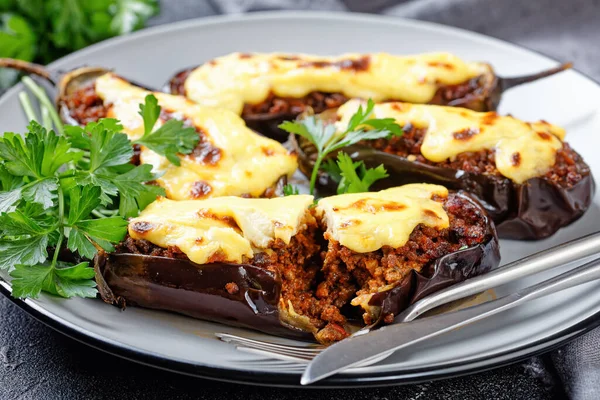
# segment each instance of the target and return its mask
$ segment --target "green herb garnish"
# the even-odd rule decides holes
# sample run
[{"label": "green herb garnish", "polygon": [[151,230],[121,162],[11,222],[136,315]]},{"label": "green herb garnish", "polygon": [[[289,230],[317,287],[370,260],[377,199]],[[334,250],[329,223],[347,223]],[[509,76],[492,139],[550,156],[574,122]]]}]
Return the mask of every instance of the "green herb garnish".
[{"label": "green herb garnish", "polygon": [[297,195],[299,194],[299,191],[297,187],[293,185],[289,184],[286,184],[283,188],[283,192],[284,196]]},{"label": "green herb garnish", "polygon": [[189,154],[201,139],[194,128],[184,127],[182,121],[170,120],[155,129],[161,109],[154,95],[149,95],[140,106],[140,114],[144,122],[144,136],[132,143],[122,131],[123,127],[118,120],[106,118],[83,126],[64,126],[43,89],[27,76],[23,80],[39,102],[43,126],[36,122],[37,118],[27,95],[19,96],[27,116],[32,120],[25,136],[6,132],[0,139],[0,251],[3,256],[0,260],[0,269],[9,270],[12,277],[13,297],[37,297],[42,291],[65,297],[94,297],[96,293],[93,270],[89,264],[99,250],[114,251],[114,245],[124,239],[127,231],[127,218],[135,216],[158,196],[165,196],[164,188],[145,184],[158,178],[149,164],[136,166],[130,163],[134,154],[133,144],[144,145],[179,166],[178,154]]},{"label": "green herb garnish", "polygon": [[[93,270],[85,259],[92,260],[98,250],[114,251],[114,245],[124,239],[127,231],[127,217],[135,216],[158,196],[166,194],[163,188],[144,184],[157,178],[150,165],[134,165],[130,163],[133,153],[132,144],[125,134],[121,133],[122,127],[115,119],[102,119],[83,127],[65,126],[63,136],[43,127],[32,120],[25,136],[6,132],[0,139],[0,251],[3,256],[0,260],[0,269],[11,271],[13,297],[37,297],[42,291],[65,297],[94,297],[96,293]],[[57,116],[52,114],[45,116],[46,124],[51,125]],[[67,258],[78,262],[65,262]],[[57,113],[52,109],[46,109],[51,113]]]},{"label": "green herb garnish", "polygon": [[132,143],[142,145],[159,154],[166,157],[173,164],[179,166],[180,162],[178,154],[190,154],[199,142],[200,138],[198,134],[193,127],[184,127],[183,121],[172,119],[167,121],[157,129],[153,130],[153,128],[159,118],[161,109],[155,96],[149,94],[145,99],[145,103],[140,105],[140,109],[139,113],[142,117],[144,122],[144,135]]},{"label": "green herb garnish", "polygon": [[[91,185],[99,188],[98,199],[100,205],[105,206],[118,204],[118,214],[123,217],[129,217],[136,216],[139,211],[155,200],[157,196],[165,194],[164,190],[157,186],[147,185],[143,183],[156,179],[156,175],[152,173],[152,166],[148,164],[135,166],[129,162],[133,156],[133,149],[131,143],[125,134],[121,133],[122,127],[116,119],[102,119],[97,122],[90,123],[85,127],[65,126],[65,133],[70,140],[70,144],[73,148],[81,150],[85,156],[78,160],[75,165],[63,172],[63,184],[69,187]],[[95,215],[99,217],[107,212],[101,209]]]},{"label": "green herb garnish", "polygon": [[[0,262],[0,269],[9,269],[13,278],[13,296],[18,297],[37,297],[42,290],[66,297],[78,296],[89,297],[95,295],[93,272],[87,262],[74,264],[59,262],[58,257],[65,245],[72,251],[86,258],[92,258],[99,248],[109,251],[115,250],[111,244],[122,240],[126,233],[127,220],[119,216],[100,219],[93,219],[91,212],[100,205],[102,188],[87,182],[80,182],[75,178],[80,174],[89,175],[90,171],[78,168],[84,157],[84,152],[72,146],[68,139],[45,129],[33,120],[25,137],[7,132],[0,140],[0,169],[2,177],[2,191],[0,195],[0,250],[3,256]],[[98,154],[104,155],[105,149],[100,149]],[[53,249],[51,257],[47,251]],[[99,156],[95,155],[90,161]]]},{"label": "green herb garnish", "polygon": [[310,193],[313,194],[319,169],[328,154],[355,144],[363,140],[370,140],[382,138],[388,138],[394,135],[399,136],[403,134],[402,128],[397,124],[393,118],[375,119],[370,118],[375,104],[370,98],[365,109],[360,105],[356,113],[350,118],[347,128],[341,134],[337,134],[334,124],[325,125],[321,119],[311,116],[299,121],[285,121],[278,127],[288,132],[299,135],[310,141],[317,148],[317,154],[310,181]]},{"label": "green herb garnish", "polygon": [[349,155],[340,151],[337,155],[337,162],[328,159],[323,166],[323,170],[325,170],[334,181],[338,183],[337,194],[368,192],[372,184],[377,181],[385,178],[389,176],[386,170],[382,164],[375,168],[367,168],[362,160],[354,162]]}]

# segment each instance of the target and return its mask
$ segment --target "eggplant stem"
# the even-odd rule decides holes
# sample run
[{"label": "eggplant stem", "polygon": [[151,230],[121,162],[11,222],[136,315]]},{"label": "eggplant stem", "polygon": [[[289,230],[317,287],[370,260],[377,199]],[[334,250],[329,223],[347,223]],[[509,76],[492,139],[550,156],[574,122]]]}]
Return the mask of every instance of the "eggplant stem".
[{"label": "eggplant stem", "polygon": [[13,69],[30,74],[34,74],[47,80],[52,84],[56,86],[57,82],[56,78],[53,73],[44,66],[37,64],[21,60],[9,58],[0,58],[0,68],[9,68]]},{"label": "eggplant stem", "polygon": [[505,78],[499,77],[499,84],[503,92],[507,90],[516,86],[538,80],[555,74],[572,68],[572,63],[568,62],[570,63],[565,63],[553,68],[540,72],[528,75],[517,77],[509,78]]}]

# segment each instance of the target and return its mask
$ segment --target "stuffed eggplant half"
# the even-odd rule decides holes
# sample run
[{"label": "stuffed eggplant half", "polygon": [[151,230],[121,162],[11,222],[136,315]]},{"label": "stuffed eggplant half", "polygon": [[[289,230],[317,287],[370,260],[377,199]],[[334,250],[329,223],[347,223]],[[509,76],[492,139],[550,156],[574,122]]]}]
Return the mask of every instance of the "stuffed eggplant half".
[{"label": "stuffed eggplant half", "polygon": [[[404,135],[363,142],[343,150],[356,160],[361,160],[371,167],[384,164],[390,177],[377,183],[376,188],[382,188],[416,182],[426,182],[444,185],[453,190],[464,190],[472,194],[483,206],[495,221],[500,237],[512,239],[540,239],[551,235],[559,229],[581,217],[591,203],[595,190],[595,183],[589,168],[580,155],[564,142],[565,130],[544,121],[530,123],[521,121],[509,116],[500,116],[494,112],[482,113],[460,108],[392,102],[374,105],[373,114],[374,118],[393,118],[404,130]],[[351,100],[338,109],[324,112],[319,117],[327,123],[337,125],[342,131],[363,101]],[[304,139],[297,137],[293,140],[299,154],[301,170],[309,177],[316,157],[314,146]],[[323,172],[318,183],[323,193],[330,191],[336,184]]]},{"label": "stuffed eggplant half", "polygon": [[137,149],[135,163],[152,164],[154,172],[162,174],[155,182],[164,188],[168,198],[179,200],[221,196],[272,196],[285,181],[297,168],[296,155],[289,152],[277,142],[257,134],[248,128],[240,117],[229,111],[203,107],[188,100],[183,97],[148,91],[132,84],[112,73],[107,73],[97,77],[83,86],[71,91],[63,91],[59,103],[63,118],[71,123],[80,125],[106,117],[119,119],[131,141],[137,139],[145,133],[142,118],[139,114],[139,108],[148,94],[153,94],[161,107],[161,114],[157,126],[161,125],[170,119],[183,120],[185,125],[193,127],[200,136],[200,141],[190,155],[180,155],[180,166],[176,166],[163,157],[143,146]]},{"label": "stuffed eggplant half", "polygon": [[210,61],[196,68],[188,69],[176,74],[170,81],[167,88],[171,93],[183,95],[200,104],[228,109],[240,115],[251,128],[267,136],[283,141],[288,137],[276,127],[284,120],[294,118],[310,107],[318,113],[330,108],[338,107],[350,98],[371,98],[375,101],[399,101],[459,106],[481,111],[495,110],[503,92],[515,86],[553,74],[570,67],[565,65],[533,75],[507,79],[496,76],[491,66],[487,63],[463,61],[456,56],[446,53],[434,53],[409,56],[397,56],[384,53],[364,54],[346,54],[335,57],[279,53],[234,53]]},{"label": "stuffed eggplant half", "polygon": [[95,260],[96,278],[101,296],[105,301],[122,307],[132,305],[172,311],[196,317],[285,336],[313,338],[325,344],[344,339],[359,325],[393,322],[394,316],[412,302],[434,291],[491,269],[499,263],[498,243],[493,223],[479,204],[464,193],[451,193],[439,185],[413,184],[377,192],[341,195],[321,199],[315,207],[311,195],[298,195],[269,199],[252,199],[233,197],[175,202],[161,197],[130,222],[128,238],[111,254],[100,253]]}]

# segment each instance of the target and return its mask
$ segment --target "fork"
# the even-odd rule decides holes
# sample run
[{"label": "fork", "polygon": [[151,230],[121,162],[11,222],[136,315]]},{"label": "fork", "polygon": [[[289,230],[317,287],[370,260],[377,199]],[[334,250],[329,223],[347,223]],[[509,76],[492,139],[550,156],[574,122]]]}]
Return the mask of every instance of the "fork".
[{"label": "fork", "polygon": [[[434,293],[416,302],[396,316],[394,323],[399,323],[411,321],[428,311],[444,304],[470,296],[537,273],[546,270],[580,260],[600,252],[600,232],[596,232],[537,253],[505,265],[480,276],[472,278]],[[324,346],[312,344],[298,345],[291,345],[246,338],[241,336],[224,333],[215,333],[220,340],[233,344],[239,350],[282,361],[278,368],[293,370],[303,367],[326,348]],[[358,336],[369,332],[375,325],[368,325],[350,336]],[[360,365],[361,367],[378,362],[392,354],[387,353],[377,358]]]}]

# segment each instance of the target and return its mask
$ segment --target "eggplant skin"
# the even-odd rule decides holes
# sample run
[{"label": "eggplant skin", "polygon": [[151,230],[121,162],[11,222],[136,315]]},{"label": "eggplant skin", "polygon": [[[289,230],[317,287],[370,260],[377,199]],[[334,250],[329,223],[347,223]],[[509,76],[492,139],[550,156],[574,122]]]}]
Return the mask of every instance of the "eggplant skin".
[{"label": "eggplant skin", "polygon": [[[435,292],[478,275],[483,274],[498,266],[500,261],[500,256],[498,238],[493,221],[487,217],[485,239],[481,244],[448,254],[438,259],[418,272],[414,270],[395,286],[387,291],[378,293],[370,299],[369,305],[381,308],[380,319],[385,319],[389,316],[395,317],[406,308],[417,301]],[[478,202],[467,193],[459,192],[459,195],[481,208]]]},{"label": "eggplant skin", "polygon": [[[266,333],[298,339],[310,339],[314,335],[284,325],[280,322],[278,307],[281,285],[281,279],[278,274],[252,265],[219,263],[199,265],[188,260],[135,254],[117,253],[108,254],[101,251],[94,260],[96,280],[101,298],[107,303],[124,308],[131,305],[174,312],[197,318],[261,331]],[[229,283],[230,290],[225,289]]]},{"label": "eggplant skin", "polygon": [[[360,144],[342,149],[356,161],[361,160],[370,168],[383,164],[387,170],[390,177],[375,183],[372,190],[379,190],[411,183],[430,183],[443,185],[451,190],[468,192],[481,204],[494,221],[500,238],[522,240],[537,240],[551,236],[559,230],[580,218],[590,206],[595,192],[595,182],[591,172],[570,188],[562,187],[556,183],[540,178],[533,178],[522,184],[517,184],[507,178],[474,173],[465,171],[439,167],[408,160],[403,157],[387,153]],[[303,140],[292,136],[290,141],[298,154],[299,169],[308,177],[312,171],[313,161],[312,146]],[[321,195],[335,193],[336,184],[326,174],[320,172],[317,187]]]}]

